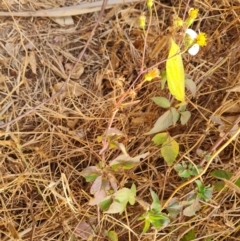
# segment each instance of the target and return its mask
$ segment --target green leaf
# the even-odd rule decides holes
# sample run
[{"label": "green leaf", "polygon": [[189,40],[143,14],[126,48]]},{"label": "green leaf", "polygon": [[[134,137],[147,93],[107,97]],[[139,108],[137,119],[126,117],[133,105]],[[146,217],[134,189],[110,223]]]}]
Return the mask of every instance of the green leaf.
[{"label": "green leaf", "polygon": [[131,187],[130,192],[129,199],[128,200],[131,205],[134,205],[136,200],[136,185],[133,183]]},{"label": "green leaf", "polygon": [[149,154],[149,152],[133,157],[130,157],[127,153],[125,154],[120,155],[109,163],[110,167],[115,171],[126,170],[128,170],[132,168],[140,162],[142,158],[143,159],[146,158]]},{"label": "green leaf", "polygon": [[198,190],[197,188],[197,193],[198,197],[204,199],[205,201],[209,201],[212,197],[212,194],[213,188],[209,186],[204,186],[202,182],[200,180],[196,180],[195,183],[197,184]]},{"label": "green leaf", "polygon": [[98,204],[101,210],[103,211],[107,210],[110,206],[112,202],[112,198],[110,197],[106,197],[105,199]]},{"label": "green leaf", "polygon": [[163,143],[163,145],[161,149],[161,154],[163,157],[165,161],[168,165],[169,166],[171,166],[174,162],[175,161],[177,156],[179,152],[179,146],[178,144],[173,138],[169,137],[167,141]]},{"label": "green leaf", "polygon": [[161,89],[164,89],[167,79],[166,76],[166,71],[165,70],[161,72],[160,78],[161,80],[160,81],[161,85]]},{"label": "green leaf", "polygon": [[229,180],[232,176],[232,174],[230,172],[222,170],[215,170],[211,172],[211,176],[212,176],[219,179],[225,179]]},{"label": "green leaf", "polygon": [[212,239],[210,238],[208,238],[204,241],[212,241]]},{"label": "green leaf", "polygon": [[191,112],[187,111],[183,111],[185,112],[181,112],[181,116],[180,121],[181,119],[181,124],[184,125],[186,124],[191,116]]},{"label": "green leaf", "polygon": [[151,98],[157,105],[163,108],[169,108],[171,105],[168,99],[164,97],[155,97]]},{"label": "green leaf", "polygon": [[203,168],[199,165],[197,165],[197,166],[190,163],[189,166],[190,171],[191,169],[192,174],[190,175],[195,176],[203,171]]},{"label": "green leaf", "polygon": [[160,133],[155,135],[152,139],[152,141],[153,141],[155,145],[161,145],[166,141],[168,137],[168,133],[164,132],[166,133]]},{"label": "green leaf", "polygon": [[179,176],[183,178],[187,178],[191,176],[195,176],[196,175],[202,171],[202,167],[198,166],[193,166],[195,165],[189,164],[187,165],[183,160],[181,164],[179,163],[175,165],[174,164],[174,169],[177,171]]},{"label": "green leaf", "polygon": [[151,197],[152,195],[153,203],[151,205],[151,210],[156,214],[160,214],[161,212],[161,207],[159,199],[156,193],[151,189],[150,188]]},{"label": "green leaf", "polygon": [[225,187],[225,182],[223,181],[218,181],[213,184],[215,190],[220,191]]},{"label": "green leaf", "polygon": [[169,53],[168,58],[166,62],[166,70],[168,87],[169,89],[171,94],[178,100],[182,102],[185,100],[185,76],[183,63],[181,53],[180,55],[180,50],[179,46],[175,43],[173,39],[171,37],[171,44]]},{"label": "green leaf", "polygon": [[179,114],[181,112],[187,111],[186,110],[187,105],[180,105],[178,109]]},{"label": "green leaf", "polygon": [[240,178],[238,178],[235,183],[235,185],[239,187],[240,189]]},{"label": "green leaf", "polygon": [[114,214],[120,213],[118,214],[120,214],[125,210],[126,206],[127,203],[120,203],[116,201],[114,201],[110,206],[108,210],[103,213]]},{"label": "green leaf", "polygon": [[191,230],[187,233],[185,234],[181,240],[182,241],[191,241],[195,239],[196,238],[195,233],[195,232],[193,229]]},{"label": "green leaf", "polygon": [[131,194],[131,190],[127,188],[123,188],[119,190],[115,193],[114,194],[115,200],[119,202],[120,203],[127,203],[129,199],[129,197]]},{"label": "green leaf", "polygon": [[118,236],[116,232],[111,230],[110,232],[109,230],[107,235],[109,239],[109,241],[118,241]]},{"label": "green leaf", "polygon": [[135,168],[136,163],[135,163],[131,161],[123,161],[121,162],[116,164],[112,164],[110,165],[113,171],[117,172],[123,170],[129,170],[133,168],[134,166]]},{"label": "green leaf", "polygon": [[167,129],[169,126],[173,125],[173,123],[172,114],[170,110],[166,111],[162,116],[160,116],[154,125],[154,127],[146,134],[154,134],[158,132],[160,132]]},{"label": "green leaf", "polygon": [[95,180],[98,176],[97,174],[92,174],[90,175],[85,177],[86,182],[91,182]]},{"label": "green leaf", "polygon": [[175,125],[179,119],[180,115],[177,110],[173,107],[172,106],[170,110],[172,114],[173,124],[174,125]]},{"label": "green leaf", "polygon": [[155,228],[159,229],[164,226],[168,225],[170,221],[167,215],[163,213],[157,214],[155,214],[150,211],[149,214],[149,215],[148,219]]},{"label": "green leaf", "polygon": [[195,82],[191,79],[190,78],[186,78],[185,81],[186,88],[190,91],[193,97],[197,96],[196,95],[196,90],[197,90]]},{"label": "green leaf", "polygon": [[101,175],[101,171],[98,167],[94,166],[90,166],[88,167],[83,169],[81,173],[81,174],[85,179],[88,182],[94,181],[97,177]]},{"label": "green leaf", "polygon": [[191,170],[183,170],[183,171],[178,173],[179,176],[183,178],[187,178],[191,176],[192,174]]},{"label": "green leaf", "polygon": [[167,215],[163,213],[156,214],[151,210],[142,215],[138,220],[142,220],[145,219],[145,223],[142,234],[143,233],[147,232],[148,228],[149,229],[151,223],[155,228],[159,229],[164,226],[168,225],[170,221]]},{"label": "green leaf", "polygon": [[146,218],[145,221],[144,227],[142,233],[146,233],[150,227],[150,223]]},{"label": "green leaf", "polygon": [[132,185],[131,189],[125,188],[123,188],[119,190],[115,193],[114,194],[115,200],[121,203],[125,203],[129,202],[132,206],[135,202],[136,192],[136,188],[135,184],[132,184]]}]

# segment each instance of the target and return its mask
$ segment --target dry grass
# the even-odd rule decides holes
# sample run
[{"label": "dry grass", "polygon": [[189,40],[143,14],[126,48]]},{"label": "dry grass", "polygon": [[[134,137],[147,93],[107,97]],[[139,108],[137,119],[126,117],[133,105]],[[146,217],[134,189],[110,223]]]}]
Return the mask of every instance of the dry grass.
[{"label": "dry grass", "polygon": [[[112,9],[107,10],[87,50],[67,86],[58,97],[13,123],[8,123],[35,107],[58,91],[76,62],[79,54],[85,45],[96,22],[98,13],[93,13],[75,16],[73,26],[63,27],[47,18],[0,17],[0,106],[0,155],[0,240],[83,240],[82,235],[78,233],[78,225],[83,221],[89,222],[94,228],[95,236],[91,240],[104,240],[104,230],[115,230],[119,236],[119,240],[172,240],[178,240],[193,227],[197,236],[196,240],[204,240],[208,237],[218,241],[227,241],[240,240],[240,206],[239,195],[231,189],[220,192],[214,192],[213,199],[208,203],[204,203],[202,208],[194,218],[187,218],[181,215],[166,228],[158,232],[152,229],[145,236],[140,236],[143,225],[137,218],[144,211],[138,204],[129,207],[123,215],[104,215],[94,206],[89,206],[90,194],[90,186],[80,175],[81,170],[90,165],[96,165],[101,159],[99,152],[102,147],[97,141],[97,136],[102,135],[107,128],[117,100],[129,87],[136,77],[141,65],[141,57],[144,44],[141,31],[136,26],[136,19],[145,8],[141,2],[131,5],[120,5]],[[192,98],[188,107],[192,114],[190,122],[185,126],[178,125],[168,130],[182,146],[178,160],[190,160],[195,163],[199,163],[200,159],[196,154],[196,148],[208,151],[219,137],[219,128],[210,121],[211,114],[219,116],[230,126],[239,114],[239,90],[227,91],[239,85],[240,34],[240,13],[239,0],[195,0],[193,6],[200,8],[200,17],[194,27],[207,33],[209,37],[208,45],[195,57],[184,55],[185,70],[192,76],[198,87],[196,98]],[[122,141],[131,156],[148,151],[152,154],[133,171],[117,175],[119,185],[136,183],[139,198],[149,202],[149,188],[154,188],[163,203],[182,182],[173,169],[168,167],[159,156],[159,150],[144,133],[149,131],[162,112],[149,98],[156,96],[168,96],[168,91],[160,89],[159,80],[145,84],[136,94],[135,100],[140,100],[138,104],[122,110],[114,117],[113,126],[121,130],[125,135]],[[164,45],[173,13],[183,15],[185,8],[184,1],[155,1],[154,19],[149,33],[145,63],[147,67],[165,59],[168,50]],[[233,172],[232,181],[240,177],[240,143],[237,137],[219,156],[203,177],[204,184],[212,184],[215,180],[208,174],[213,170],[219,169]],[[78,2],[65,0],[55,1],[11,0],[7,8],[3,0],[0,6],[0,11],[26,11],[73,5]],[[195,185],[189,185],[175,195],[180,199],[187,193],[193,189]],[[105,152],[105,159],[109,161],[121,152],[114,150]]]}]

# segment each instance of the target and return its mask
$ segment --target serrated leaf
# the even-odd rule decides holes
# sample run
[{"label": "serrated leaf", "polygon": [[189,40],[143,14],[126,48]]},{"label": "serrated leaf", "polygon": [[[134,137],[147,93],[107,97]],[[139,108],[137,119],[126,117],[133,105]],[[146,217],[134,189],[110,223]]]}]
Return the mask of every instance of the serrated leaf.
[{"label": "serrated leaf", "polygon": [[212,176],[219,179],[225,179],[229,180],[232,176],[232,174],[230,172],[222,170],[215,170],[211,172],[211,176]]},{"label": "serrated leaf", "polygon": [[181,116],[180,120],[182,125],[185,125],[188,121],[191,116],[191,112],[187,111],[183,111],[185,112],[181,112]]},{"label": "serrated leaf", "polygon": [[172,114],[173,124],[174,125],[175,125],[179,119],[180,115],[177,110],[173,107],[172,106],[170,110]]},{"label": "serrated leaf", "polygon": [[155,103],[159,106],[163,108],[169,108],[171,106],[170,102],[167,98],[163,97],[153,97],[151,98],[154,102]]},{"label": "serrated leaf", "polygon": [[173,125],[173,121],[172,114],[170,110],[169,110],[166,112],[161,116],[160,116],[154,125],[154,127],[146,134],[154,134],[158,132],[160,132],[164,130],[165,130],[172,125]]},{"label": "serrated leaf", "polygon": [[168,138],[168,139],[163,145],[161,149],[161,154],[163,157],[165,161],[168,165],[169,166],[171,166],[174,162],[175,161],[177,156],[179,152],[179,146],[177,142],[172,138]]},{"label": "serrated leaf", "polygon": [[196,175],[202,171],[202,168],[199,166],[195,166],[191,164],[187,165],[183,160],[181,164],[179,163],[175,165],[174,164],[174,169],[177,171],[179,176],[183,178],[187,178],[191,176],[195,176]]},{"label": "serrated leaf", "polygon": [[166,133],[160,133],[155,135],[152,139],[152,141],[153,141],[155,145],[161,145],[166,141],[168,137],[168,133],[164,132]]},{"label": "serrated leaf", "polygon": [[179,173],[185,170],[187,167],[183,167],[183,164],[178,163],[174,165],[174,170],[178,172]]},{"label": "serrated leaf", "polygon": [[181,53],[180,55],[180,50],[179,46],[175,43],[173,39],[171,37],[171,41],[170,48],[168,58],[166,62],[166,70],[168,87],[170,91],[171,94],[178,100],[182,102],[184,102],[185,98],[185,76],[183,63]]},{"label": "serrated leaf", "polygon": [[109,241],[118,241],[118,234],[114,231],[111,230],[110,232],[109,230],[107,235],[109,239]]},{"label": "serrated leaf", "polygon": [[151,197],[152,195],[153,203],[151,205],[151,210],[156,214],[160,214],[161,212],[161,207],[159,199],[156,193],[151,189],[150,188]]},{"label": "serrated leaf", "polygon": [[187,178],[191,176],[192,174],[193,173],[189,170],[184,170],[180,172],[179,171],[178,175],[183,178]]},{"label": "serrated leaf", "polygon": [[190,91],[193,97],[197,96],[196,95],[196,90],[197,90],[195,82],[191,79],[190,78],[186,78],[185,81],[186,88]]}]

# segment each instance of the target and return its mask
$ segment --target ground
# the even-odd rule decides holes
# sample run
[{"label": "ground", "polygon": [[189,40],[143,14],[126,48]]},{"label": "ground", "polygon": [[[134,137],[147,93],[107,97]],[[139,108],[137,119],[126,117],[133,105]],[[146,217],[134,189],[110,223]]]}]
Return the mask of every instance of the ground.
[{"label": "ground", "polygon": [[[0,16],[0,188],[0,240],[111,240],[106,233],[111,230],[117,233],[119,240],[145,241],[150,240],[206,240],[227,241],[240,240],[240,208],[239,203],[240,153],[238,118],[240,111],[239,101],[240,15],[239,0],[198,0],[192,1],[164,0],[154,2],[152,21],[144,1],[117,5],[105,10],[102,17],[100,10],[71,17],[72,24],[66,26],[57,20],[49,17],[22,17],[12,16],[10,12],[35,11],[83,4],[82,1],[54,0],[50,1],[18,0],[3,0],[0,4],[0,11],[9,12],[9,16]],[[170,94],[167,87],[161,89],[160,78],[156,78],[149,82],[144,81],[144,73],[136,80],[140,72],[156,65],[161,74],[164,70],[169,49],[169,38],[175,34],[172,26],[174,16],[183,17],[190,6],[199,9],[199,15],[191,28],[207,33],[207,43],[195,57],[186,53],[182,53],[185,72],[195,83],[197,88],[195,97],[190,91],[186,91],[187,110],[191,112],[190,120],[183,126],[179,121],[165,130],[180,146],[178,155],[174,164],[185,162],[201,165],[205,172],[199,177],[205,186],[213,187],[212,197],[208,201],[200,200],[201,208],[192,216],[188,217],[182,212],[170,217],[170,223],[158,230],[151,226],[146,233],[142,234],[144,223],[138,219],[146,211],[143,207],[152,202],[150,188],[158,195],[162,206],[174,192],[174,198],[183,202],[188,195],[196,190],[196,183],[190,178],[184,179],[179,177],[173,165],[167,165],[160,154],[160,148],[152,142],[153,135],[146,135],[157,120],[166,110],[156,105],[150,98],[160,96],[170,99],[172,107],[179,104]],[[82,172],[86,168],[103,162],[106,166],[123,152],[118,148],[109,149],[103,141],[110,124],[112,131],[122,133],[118,142],[123,144],[128,154],[132,157],[149,152],[147,156],[140,159],[139,163],[130,170],[124,170],[114,174],[114,181],[118,189],[131,187],[132,183],[136,185],[138,201],[133,205],[128,205],[123,214],[108,214],[101,211],[97,205],[88,205],[93,196],[92,182],[86,182]],[[217,170],[231,174],[221,190],[216,186],[219,182],[212,172]],[[138,20],[141,14],[146,15],[148,30],[146,41]],[[216,157],[209,162],[204,157],[204,153]],[[128,106],[120,106],[119,101],[123,97]],[[166,209],[162,209],[163,214],[169,215]]]}]

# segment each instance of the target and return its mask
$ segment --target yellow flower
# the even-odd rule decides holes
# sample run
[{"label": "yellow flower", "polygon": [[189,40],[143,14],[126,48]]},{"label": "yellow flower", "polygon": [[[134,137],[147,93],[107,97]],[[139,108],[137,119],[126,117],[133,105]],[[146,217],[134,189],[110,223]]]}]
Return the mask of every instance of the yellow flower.
[{"label": "yellow flower", "polygon": [[183,26],[184,22],[183,21],[180,17],[177,17],[175,18],[173,23],[175,27],[179,28]]},{"label": "yellow flower", "polygon": [[156,68],[155,68],[151,70],[144,76],[145,81],[150,81],[155,78],[160,76],[160,71]]},{"label": "yellow flower", "polygon": [[189,18],[192,18],[190,19],[195,20],[196,19],[198,15],[198,11],[200,11],[198,9],[190,8],[188,14],[189,14]]},{"label": "yellow flower", "polygon": [[146,16],[142,15],[139,17],[139,24],[142,29],[145,29],[146,21]]},{"label": "yellow flower", "polygon": [[150,11],[151,7],[152,9],[153,4],[153,0],[149,0],[147,1],[147,5]]},{"label": "yellow flower", "polygon": [[188,13],[189,15],[186,21],[186,24],[188,28],[193,22],[194,22],[198,15],[198,11],[200,10],[192,8],[191,8]]},{"label": "yellow flower", "polygon": [[206,33],[202,32],[200,32],[196,38],[196,43],[200,46],[202,47],[207,45],[207,37]]}]

